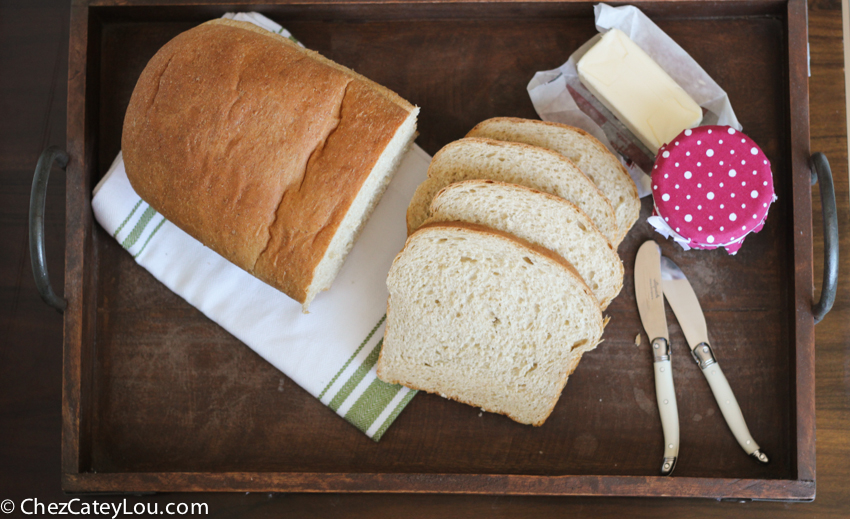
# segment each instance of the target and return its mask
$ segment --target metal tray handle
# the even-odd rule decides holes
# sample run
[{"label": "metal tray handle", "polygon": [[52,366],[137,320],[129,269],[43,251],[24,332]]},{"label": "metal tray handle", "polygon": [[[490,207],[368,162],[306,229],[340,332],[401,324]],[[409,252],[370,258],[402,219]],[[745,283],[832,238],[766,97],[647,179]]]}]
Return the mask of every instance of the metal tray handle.
[{"label": "metal tray handle", "polygon": [[31,261],[35,282],[40,295],[46,303],[61,313],[66,309],[67,302],[55,293],[50,283],[47,266],[45,247],[44,224],[44,218],[48,178],[54,161],[64,169],[69,161],[69,155],[56,146],[51,146],[42,152],[37,164],[34,175],[31,193],[29,213],[29,246]]},{"label": "metal tray handle", "polygon": [[813,154],[811,158],[812,163],[811,184],[820,183],[820,191],[824,229],[824,262],[823,279],[820,300],[813,306],[812,310],[815,324],[819,323],[831,309],[834,303],[837,290],[839,259],[839,244],[837,210],[833,179],[829,162],[823,153],[818,152]]},{"label": "metal tray handle", "polygon": [[[50,171],[54,162],[64,169],[69,162],[69,155],[56,146],[50,146],[40,156],[34,174],[31,194],[29,216],[29,244],[32,267],[37,288],[43,300],[58,311],[63,312],[67,305],[66,301],[55,293],[50,283],[47,267],[44,238],[44,216],[47,184]],[[837,212],[832,174],[826,155],[819,152],[812,155],[811,185],[817,184],[820,179],[820,189],[824,229],[824,272],[820,299],[812,308],[815,325],[819,323],[833,306],[837,290],[839,249]]]}]

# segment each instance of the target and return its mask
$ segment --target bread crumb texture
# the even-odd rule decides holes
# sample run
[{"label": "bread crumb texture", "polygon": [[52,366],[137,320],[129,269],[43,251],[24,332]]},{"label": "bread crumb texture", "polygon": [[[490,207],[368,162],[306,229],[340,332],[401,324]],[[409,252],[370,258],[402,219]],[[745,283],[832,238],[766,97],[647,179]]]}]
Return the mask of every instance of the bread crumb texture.
[{"label": "bread crumb texture", "polygon": [[482,225],[508,233],[556,253],[569,262],[578,272],[597,298],[603,311],[623,287],[623,266],[621,260],[608,241],[598,230],[591,220],[575,205],[559,197],[521,186],[490,180],[471,180],[452,184],[440,191],[431,203],[429,221],[461,221]]},{"label": "bread crumb texture", "polygon": [[569,374],[583,353],[596,347],[604,330],[601,312],[591,292],[578,275],[556,255],[509,235],[480,226],[460,223],[442,223],[425,226],[409,238],[404,250],[395,259],[387,280],[389,292],[387,325],[377,374],[384,380],[442,395],[492,412],[505,414],[521,423],[541,425],[551,412],[563,389]]}]

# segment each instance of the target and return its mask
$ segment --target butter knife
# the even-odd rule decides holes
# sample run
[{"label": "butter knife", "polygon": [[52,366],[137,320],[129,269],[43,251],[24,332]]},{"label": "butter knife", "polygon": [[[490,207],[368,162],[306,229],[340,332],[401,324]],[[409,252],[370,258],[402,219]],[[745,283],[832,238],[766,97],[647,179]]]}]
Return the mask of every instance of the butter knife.
[{"label": "butter knife", "polygon": [[664,451],[661,474],[667,476],[674,470],[678,456],[679,446],[679,427],[677,406],[672,373],[669,339],[662,291],[660,263],[661,257],[660,248],[656,242],[648,240],[640,248],[637,255],[634,274],[636,299],[641,321],[650,340],[653,354],[657,401],[661,420],[664,439]]},{"label": "butter knife", "polygon": [[762,451],[751,435],[733,392],[715,357],[708,340],[706,321],[698,300],[689,282],[679,267],[667,257],[661,257],[661,283],[664,295],[677,318],[691,350],[691,354],[706,378],[727,424],[739,444],[747,454],[764,464],[768,463],[768,458]]}]

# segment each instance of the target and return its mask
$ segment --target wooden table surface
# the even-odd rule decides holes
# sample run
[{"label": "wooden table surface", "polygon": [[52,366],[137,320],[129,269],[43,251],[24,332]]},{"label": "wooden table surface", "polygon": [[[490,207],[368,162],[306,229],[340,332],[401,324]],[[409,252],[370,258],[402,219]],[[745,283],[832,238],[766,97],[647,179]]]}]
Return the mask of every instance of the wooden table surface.
[{"label": "wooden table surface", "polygon": [[[60,462],[62,317],[39,299],[32,277],[27,244],[27,213],[32,173],[40,151],[50,144],[65,144],[69,7],[68,0],[0,0],[0,271],[0,501],[11,498],[18,509],[10,517],[23,517],[18,507],[23,499],[35,498],[44,503],[68,501],[60,487]],[[814,503],[733,503],[697,500],[499,497],[495,496],[210,494],[113,497],[82,497],[82,502],[141,503],[163,507],[172,502],[206,503],[211,517],[311,516],[358,517],[528,517],[654,517],[660,513],[684,517],[850,517],[850,290],[850,203],[844,87],[841,0],[811,0],[809,13],[811,61],[811,150],[827,153],[835,177],[842,253],[838,296],[833,310],[816,329],[817,383],[817,472],[818,496]],[[46,229],[49,269],[56,284],[63,276],[64,226],[64,175],[56,169],[48,190]],[[822,234],[818,196],[815,190],[814,208],[815,278],[819,281],[822,274]]]}]

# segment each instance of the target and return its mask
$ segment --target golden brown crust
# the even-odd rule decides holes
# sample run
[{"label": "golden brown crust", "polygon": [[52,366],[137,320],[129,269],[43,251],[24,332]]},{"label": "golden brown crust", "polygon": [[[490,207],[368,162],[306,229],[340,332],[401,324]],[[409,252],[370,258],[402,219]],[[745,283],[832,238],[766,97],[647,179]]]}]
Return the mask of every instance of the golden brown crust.
[{"label": "golden brown crust", "polygon": [[284,38],[245,22],[214,20],[178,35],[153,57],[139,79],[125,117],[122,146],[129,181],[140,196],[173,223],[227,259],[303,303],[315,269],[353,201],[383,151],[414,107],[376,84]]},{"label": "golden brown crust", "polygon": [[354,71],[327,58],[315,51],[301,47],[288,38],[257,26],[251,23],[222,18],[218,18],[205,23],[207,24],[220,25],[226,25],[252,31],[266,37],[274,39],[285,45],[293,47],[298,51],[303,53],[322,63],[342,72],[371,86],[379,93],[392,102],[398,105],[409,112],[415,109],[413,105],[393,91],[361,75]]}]

